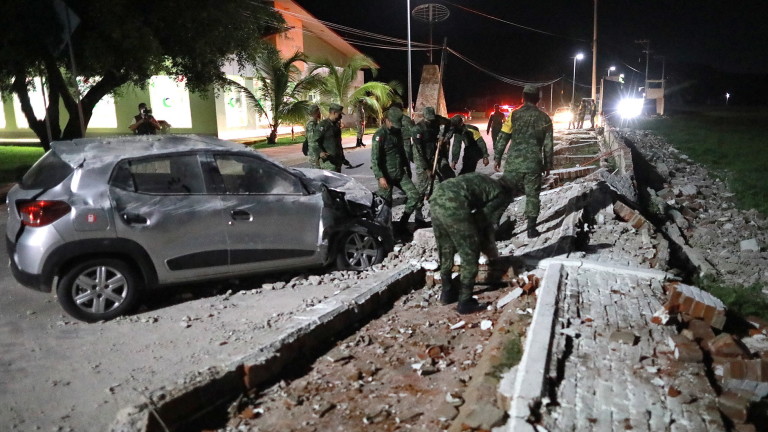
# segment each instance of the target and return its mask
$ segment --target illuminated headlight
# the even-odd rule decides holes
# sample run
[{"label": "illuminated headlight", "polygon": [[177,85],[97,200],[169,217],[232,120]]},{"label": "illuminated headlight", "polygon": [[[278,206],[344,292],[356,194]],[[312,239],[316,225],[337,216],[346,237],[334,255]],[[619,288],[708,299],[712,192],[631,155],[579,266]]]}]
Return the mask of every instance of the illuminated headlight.
[{"label": "illuminated headlight", "polygon": [[643,107],[644,100],[640,98],[627,98],[621,100],[618,105],[617,110],[619,114],[622,118],[633,118],[641,115]]}]

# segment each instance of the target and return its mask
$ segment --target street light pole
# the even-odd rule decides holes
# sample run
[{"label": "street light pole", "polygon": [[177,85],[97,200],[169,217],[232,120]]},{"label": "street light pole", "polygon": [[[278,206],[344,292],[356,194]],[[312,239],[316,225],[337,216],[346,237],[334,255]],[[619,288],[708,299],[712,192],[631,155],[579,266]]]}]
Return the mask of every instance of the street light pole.
[{"label": "street light pole", "polygon": [[573,105],[575,100],[575,84],[576,64],[577,60],[581,60],[583,58],[583,54],[580,53],[575,56],[574,55],[573,73],[573,77],[572,96],[571,105]]},{"label": "street light pole", "polygon": [[608,68],[607,76],[610,77],[610,73],[616,69],[615,66],[612,66]]},{"label": "street light pole", "polygon": [[597,37],[598,31],[597,20],[598,0],[594,0],[593,25],[593,54],[592,73],[592,77],[591,98],[594,102],[596,99],[597,75]]},{"label": "street light pole", "polygon": [[412,115],[413,104],[412,103],[412,75],[411,70],[412,66],[411,61],[411,20],[410,22],[411,15],[410,0],[407,0],[407,28],[408,50],[407,62],[408,64],[408,74],[407,78],[408,92],[408,108],[407,112]]}]

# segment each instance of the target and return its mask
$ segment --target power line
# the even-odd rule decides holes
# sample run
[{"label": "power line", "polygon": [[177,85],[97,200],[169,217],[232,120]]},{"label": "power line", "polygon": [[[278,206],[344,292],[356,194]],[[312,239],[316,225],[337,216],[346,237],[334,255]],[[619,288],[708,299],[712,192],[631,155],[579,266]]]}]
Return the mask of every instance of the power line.
[{"label": "power line", "polygon": [[450,2],[446,0],[443,0],[443,2],[460,9],[494,20],[507,24],[520,28],[538,33],[556,37],[566,39],[584,42],[588,42],[588,40],[576,38],[560,35],[526,26],[502,19],[498,17],[494,16],[472,9]]}]

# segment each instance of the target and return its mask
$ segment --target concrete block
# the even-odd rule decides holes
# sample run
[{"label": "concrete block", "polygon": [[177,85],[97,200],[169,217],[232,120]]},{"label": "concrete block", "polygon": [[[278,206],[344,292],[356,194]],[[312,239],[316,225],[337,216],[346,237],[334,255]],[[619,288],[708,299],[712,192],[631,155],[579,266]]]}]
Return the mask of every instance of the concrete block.
[{"label": "concrete block", "polygon": [[740,242],[740,249],[743,253],[745,251],[758,252],[760,251],[760,247],[758,243],[756,238],[751,238],[753,239],[744,240]]}]

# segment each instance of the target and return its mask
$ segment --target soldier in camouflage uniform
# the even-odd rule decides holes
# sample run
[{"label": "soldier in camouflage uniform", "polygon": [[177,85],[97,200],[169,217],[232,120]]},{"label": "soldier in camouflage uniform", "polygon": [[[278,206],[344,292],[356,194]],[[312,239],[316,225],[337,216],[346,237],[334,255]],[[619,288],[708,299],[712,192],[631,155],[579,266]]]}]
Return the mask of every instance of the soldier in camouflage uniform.
[{"label": "soldier in camouflage uniform", "polygon": [[317,125],[320,168],[341,173],[342,164],[350,165],[345,158],[341,141],[341,134],[340,123],[343,112],[343,106],[331,102],[329,109],[329,115]]},{"label": "soldier in camouflage uniform", "polygon": [[305,131],[308,147],[307,154],[309,166],[312,168],[320,168],[319,158],[320,156],[320,149],[318,143],[318,124],[321,117],[320,108],[316,105],[312,105],[310,108],[310,118],[305,127]]},{"label": "soldier in camouflage uniform", "polygon": [[[514,197],[514,190],[502,175],[499,180],[495,180],[486,175],[478,173],[470,173],[443,182],[437,186],[429,201],[433,228],[439,254],[442,289],[440,301],[444,304],[452,303],[458,300],[457,311],[461,314],[476,312],[484,309],[485,305],[479,303],[471,296],[478,271],[478,262],[481,251],[491,258],[496,258],[498,254],[495,242],[495,233],[502,215]],[[456,252],[460,255],[461,263],[460,288],[457,293],[451,282],[452,269]]]},{"label": "soldier in camouflage uniform", "polygon": [[539,100],[538,89],[531,85],[526,85],[523,92],[523,105],[511,113],[505,122],[494,147],[495,169],[498,173],[501,169],[501,161],[508,143],[511,142],[504,167],[504,177],[515,187],[524,188],[526,199],[525,215],[527,219],[527,234],[530,239],[539,235],[536,224],[540,209],[539,195],[542,181],[542,172],[552,170],[553,158],[553,125],[548,115],[535,106]]},{"label": "soldier in camouflage uniform", "polygon": [[452,150],[451,168],[455,170],[461,152],[462,142],[464,145],[464,155],[462,161],[462,168],[458,176],[476,171],[478,160],[482,159],[485,167],[489,164],[489,157],[486,144],[478,128],[473,125],[465,124],[462,116],[456,114],[451,120],[454,138]]},{"label": "soldier in camouflage uniform", "polygon": [[432,171],[438,142],[441,136],[445,137],[438,156],[437,167],[435,175],[439,181],[455,177],[455,173],[450,167],[448,159],[448,144],[451,133],[450,121],[444,117],[436,115],[434,107],[425,107],[422,112],[424,119],[417,124],[412,132],[413,154],[417,172],[417,186],[421,194],[426,195],[428,189],[431,182]]},{"label": "soldier in camouflage uniform", "polygon": [[423,202],[423,197],[419,193],[410,178],[411,172],[410,165],[406,156],[402,134],[402,125],[403,114],[401,109],[393,107],[388,110],[384,122],[384,126],[378,129],[373,136],[371,154],[371,166],[379,186],[378,193],[391,207],[393,188],[398,187],[405,193],[407,198],[405,208],[397,228],[402,232],[407,232],[407,222],[413,212],[421,209]]},{"label": "soldier in camouflage uniform", "polygon": [[494,105],[494,111],[489,118],[486,134],[490,133],[492,138],[492,143],[496,141],[505,119],[505,115],[501,112],[498,105]]}]

